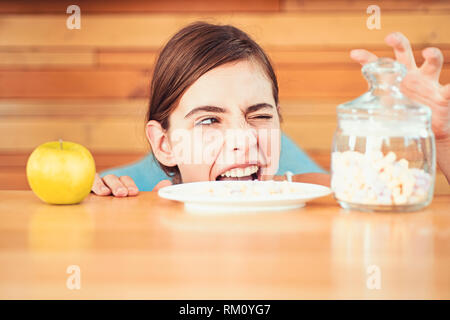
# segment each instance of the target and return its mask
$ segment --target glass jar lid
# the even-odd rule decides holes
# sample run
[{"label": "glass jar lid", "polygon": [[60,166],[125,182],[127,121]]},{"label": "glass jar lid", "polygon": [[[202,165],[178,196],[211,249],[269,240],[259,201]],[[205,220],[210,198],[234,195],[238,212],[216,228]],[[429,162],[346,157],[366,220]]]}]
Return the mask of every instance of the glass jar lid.
[{"label": "glass jar lid", "polygon": [[337,109],[338,114],[345,114],[360,115],[364,117],[371,115],[392,118],[408,119],[417,118],[427,121],[431,116],[431,111],[427,106],[411,100],[402,93],[400,89],[400,85],[407,72],[406,66],[390,58],[380,58],[375,61],[367,64],[363,66],[362,72],[369,85],[369,91],[352,101],[339,105]]},{"label": "glass jar lid", "polygon": [[363,66],[362,72],[369,84],[369,91],[352,101],[342,104],[337,107],[337,113],[340,127],[350,134],[377,135],[389,136],[422,135],[429,135],[429,131],[431,126],[431,111],[429,107],[411,100],[402,93],[400,89],[400,85],[407,72],[407,70],[405,66],[390,58],[380,58],[375,61],[367,64]]}]

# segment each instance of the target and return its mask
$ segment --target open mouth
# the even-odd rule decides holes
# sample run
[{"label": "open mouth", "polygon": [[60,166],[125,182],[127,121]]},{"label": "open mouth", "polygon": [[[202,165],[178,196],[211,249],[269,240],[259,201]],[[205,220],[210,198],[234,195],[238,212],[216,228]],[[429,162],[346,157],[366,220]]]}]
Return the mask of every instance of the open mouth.
[{"label": "open mouth", "polygon": [[216,177],[216,181],[229,181],[233,180],[237,181],[256,180],[258,180],[260,175],[260,167],[256,165],[248,165],[250,166],[239,168],[233,168],[226,171]]}]

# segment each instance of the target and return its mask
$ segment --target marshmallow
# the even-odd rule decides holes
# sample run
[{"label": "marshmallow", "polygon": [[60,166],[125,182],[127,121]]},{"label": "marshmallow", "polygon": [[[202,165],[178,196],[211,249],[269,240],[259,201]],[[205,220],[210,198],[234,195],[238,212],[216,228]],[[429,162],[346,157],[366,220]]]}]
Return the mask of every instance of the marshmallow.
[{"label": "marshmallow", "polygon": [[401,159],[397,160],[396,154],[392,151],[383,156],[382,152],[374,150],[366,154],[354,151],[336,152],[332,152],[332,178],[331,185],[337,199],[348,202],[355,203],[377,205],[403,205],[419,203],[427,200],[432,182],[432,176],[428,173],[421,169],[415,168],[409,168],[409,162],[405,159]]}]

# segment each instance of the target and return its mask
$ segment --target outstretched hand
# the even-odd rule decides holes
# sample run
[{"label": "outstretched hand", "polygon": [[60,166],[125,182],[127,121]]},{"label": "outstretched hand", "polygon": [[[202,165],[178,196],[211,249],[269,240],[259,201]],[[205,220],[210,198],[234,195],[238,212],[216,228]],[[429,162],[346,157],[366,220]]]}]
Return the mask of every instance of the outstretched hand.
[{"label": "outstretched hand", "polygon": [[[439,79],[443,64],[443,57],[442,53],[438,48],[430,47],[423,50],[422,54],[425,60],[419,68],[416,64],[411,46],[407,38],[399,32],[389,34],[384,41],[393,48],[396,60],[406,66],[408,72],[401,85],[402,92],[413,100],[426,105],[430,107],[432,111],[432,129],[435,135],[437,141],[450,138],[450,130],[449,126],[450,114],[450,84],[440,85]],[[363,65],[376,60],[377,56],[369,51],[362,49],[351,50],[351,58]]]}]

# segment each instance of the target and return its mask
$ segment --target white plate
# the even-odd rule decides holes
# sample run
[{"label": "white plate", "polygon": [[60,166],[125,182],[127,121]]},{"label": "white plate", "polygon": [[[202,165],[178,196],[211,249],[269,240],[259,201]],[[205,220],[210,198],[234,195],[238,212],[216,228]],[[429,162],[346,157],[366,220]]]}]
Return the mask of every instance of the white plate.
[{"label": "white plate", "polygon": [[247,211],[272,211],[292,209],[304,206],[307,201],[329,195],[331,192],[330,188],[320,185],[304,183],[269,181],[210,181],[206,182],[199,182],[174,185],[162,188],[158,192],[159,196],[166,199],[174,200],[184,202],[186,210],[193,212],[208,213],[235,213]]}]

